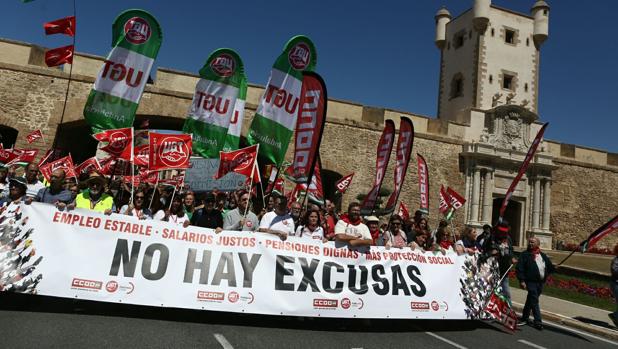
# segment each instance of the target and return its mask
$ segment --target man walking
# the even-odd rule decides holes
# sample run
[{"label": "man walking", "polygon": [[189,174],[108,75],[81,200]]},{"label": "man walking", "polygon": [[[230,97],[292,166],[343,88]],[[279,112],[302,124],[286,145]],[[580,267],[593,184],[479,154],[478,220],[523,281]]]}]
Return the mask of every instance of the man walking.
[{"label": "man walking", "polygon": [[527,250],[521,253],[517,266],[517,277],[520,282],[521,288],[528,291],[525,305],[520,319],[522,324],[529,323],[529,317],[531,311],[534,318],[533,326],[538,330],[542,330],[543,328],[539,303],[539,298],[542,292],[543,286],[546,280],[547,276],[555,272],[555,267],[547,256],[540,249],[539,239],[535,237],[528,238],[528,246]]}]

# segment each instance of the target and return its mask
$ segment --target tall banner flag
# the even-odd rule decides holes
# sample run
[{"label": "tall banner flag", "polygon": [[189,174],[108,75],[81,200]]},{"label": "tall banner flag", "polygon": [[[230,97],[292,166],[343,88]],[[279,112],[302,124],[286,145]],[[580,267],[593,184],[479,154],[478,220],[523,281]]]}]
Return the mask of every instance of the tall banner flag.
[{"label": "tall banner flag", "polygon": [[366,215],[372,215],[386,171],[394,141],[395,127],[393,120],[386,120],[383,132],[378,143],[376,162],[376,176],[372,188],[363,201],[361,208],[361,214]]},{"label": "tall banner flag", "polygon": [[223,151],[230,151],[237,150],[240,144],[240,140],[244,117],[245,107],[247,91],[247,82],[246,77],[240,87],[238,96],[235,103],[233,115],[228,128],[223,148]]},{"label": "tall banner flag", "polygon": [[325,84],[323,80],[317,73],[311,72],[303,72],[303,79],[300,103],[300,111],[296,126],[295,146],[293,167],[293,175],[299,183],[307,183],[311,175],[311,169],[315,167],[326,119],[326,110],[327,92]]},{"label": "tall banner flag", "polygon": [[386,212],[394,212],[403,184],[407,171],[408,166],[410,161],[414,138],[414,129],[412,121],[406,117],[401,117],[400,126],[396,152],[396,166],[394,172],[394,189],[390,196],[385,209]]},{"label": "tall banner flag", "polygon": [[581,250],[584,252],[595,244],[601,239],[616,230],[618,230],[618,214],[616,216],[593,232],[587,239],[580,243]]},{"label": "tall banner flag", "polygon": [[214,178],[217,179],[222,177],[231,172],[235,172],[248,177],[251,177],[254,172],[257,160],[258,145],[248,147],[230,152],[220,152],[220,159],[218,171]]},{"label": "tall banner flag", "polygon": [[133,126],[135,114],[150,73],[153,64],[157,56],[162,40],[162,33],[159,24],[155,18],[146,11],[135,9],[122,12],[116,19],[112,27],[112,44],[113,48],[104,63],[91,90],[84,108],[84,117],[94,132],[109,129],[125,128]]},{"label": "tall banner flag", "polygon": [[420,208],[420,212],[421,211],[426,214],[430,213],[429,212],[429,180],[428,167],[424,157],[417,153],[418,178],[419,180]]},{"label": "tall banner flag", "polygon": [[189,160],[191,155],[192,143],[192,139],[190,134],[166,134],[151,132],[149,134],[149,148],[150,152],[148,156],[149,163],[148,168],[150,170],[185,169],[189,167]]},{"label": "tall banner flag", "polygon": [[193,152],[205,158],[217,158],[224,145],[232,119],[236,117],[236,102],[244,85],[246,90],[246,78],[242,61],[237,53],[230,49],[222,48],[214,51],[208,58],[206,62],[199,72],[200,78],[196,86],[193,100],[183,127],[183,132],[193,134]]},{"label": "tall banner flag", "polygon": [[348,175],[343,177],[338,181],[335,183],[336,191],[342,194],[346,193],[345,192],[351,184],[353,177],[355,173],[352,173]]},{"label": "tall banner flag", "polygon": [[499,211],[499,222],[502,222],[505,211],[512,195],[517,185],[526,171],[535,154],[538,147],[543,137],[545,130],[549,123],[545,123],[538,132],[534,140],[529,148],[525,158],[521,166],[517,175],[512,182],[507,191]]},{"label": "tall banner flag", "polygon": [[274,63],[266,89],[258,107],[247,135],[247,141],[249,145],[260,144],[260,155],[278,166],[282,163],[296,124],[300,104],[300,100],[303,81],[302,71],[313,71],[317,61],[317,54],[314,44],[308,37],[300,35],[292,38],[286,44],[284,50]]}]

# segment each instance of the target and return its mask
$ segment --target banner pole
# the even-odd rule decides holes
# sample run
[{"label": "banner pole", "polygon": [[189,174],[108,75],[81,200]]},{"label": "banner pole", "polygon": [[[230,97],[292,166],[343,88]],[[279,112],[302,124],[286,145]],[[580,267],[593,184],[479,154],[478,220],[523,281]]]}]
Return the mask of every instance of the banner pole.
[{"label": "banner pole", "polygon": [[157,189],[158,191],[158,185],[159,181],[160,173],[161,172],[157,171],[157,180],[156,180],[154,188],[152,193],[150,202],[148,208],[150,211],[153,202],[156,191]]},{"label": "banner pole", "polygon": [[176,185],[174,185],[173,194],[172,194],[168,208],[169,209],[171,209],[171,207],[173,200],[175,196],[176,190]]},{"label": "banner pole", "polygon": [[576,252],[580,249],[581,246],[578,245],[575,249],[571,251],[569,255],[568,255],[560,262],[555,267],[560,266],[567,260]]},{"label": "banner pole", "polygon": [[[245,220],[248,213],[248,209],[250,205],[251,201],[251,195],[253,183],[253,178],[255,170],[257,163],[257,155],[259,152],[259,143],[258,143],[256,151],[256,155],[250,176],[249,196],[249,199],[242,218],[243,222]],[[242,231],[242,226],[241,229]]]},{"label": "banner pole", "polygon": [[[508,274],[513,267],[514,264],[511,264],[507,270],[501,277],[494,287],[492,289],[487,300],[483,302],[483,306],[480,310],[480,312],[484,311],[487,306],[487,305],[491,299],[491,297],[495,291],[501,284],[503,280]],[[509,299],[509,305],[511,305],[511,299]],[[479,313],[476,315],[480,317],[481,313]]]}]

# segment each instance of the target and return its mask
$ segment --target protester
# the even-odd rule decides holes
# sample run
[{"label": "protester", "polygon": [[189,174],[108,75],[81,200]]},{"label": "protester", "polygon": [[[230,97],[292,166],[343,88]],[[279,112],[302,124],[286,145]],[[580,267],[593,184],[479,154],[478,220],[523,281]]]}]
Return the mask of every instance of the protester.
[{"label": "protester", "polygon": [[411,242],[408,246],[413,250],[420,249],[421,252],[424,252],[427,248],[427,238],[428,234],[418,234],[415,236],[415,240]]},{"label": "protester", "polygon": [[14,210],[20,203],[25,201],[26,197],[27,185],[27,180],[23,177],[14,177],[9,179],[9,195],[1,199],[0,200],[0,207],[8,207],[9,211]]},{"label": "protester", "polygon": [[190,220],[191,220],[195,210],[195,195],[191,192],[187,192],[184,196],[184,200],[183,205],[185,213]]},{"label": "protester", "polygon": [[340,218],[335,227],[335,241],[344,242],[352,246],[370,246],[373,242],[372,237],[367,226],[363,224],[360,215],[360,204],[357,202],[353,202],[349,204],[347,214],[343,214]]},{"label": "protester", "polygon": [[8,168],[3,166],[0,166],[0,195],[3,195],[3,193],[8,187],[8,178],[7,180],[8,172]]},{"label": "protester", "polygon": [[436,233],[435,247],[436,249],[440,249],[444,251],[453,248],[453,241],[452,236],[449,231],[448,227],[440,227]]},{"label": "protester", "polygon": [[[508,271],[512,264],[515,264],[517,260],[514,258],[513,247],[510,235],[510,225],[505,219],[502,222],[495,226],[492,236],[490,246],[488,250],[488,254],[495,257],[498,262],[500,274],[502,276]],[[508,277],[504,277],[501,286],[503,294],[510,300],[511,298]]]},{"label": "protester", "polygon": [[27,182],[28,189],[26,195],[33,198],[36,196],[40,189],[42,189],[46,186],[38,179],[39,169],[37,164],[31,163],[26,166],[25,171],[25,178]]},{"label": "protester", "polygon": [[408,235],[408,241],[413,241],[415,236],[418,234],[428,234],[430,230],[429,231],[429,227],[427,219],[423,217],[421,217],[413,226],[413,228]]},{"label": "protester", "polygon": [[300,224],[301,214],[301,203],[296,201],[291,203],[290,208],[290,214],[294,221],[295,228],[296,226],[297,228]]},{"label": "protester", "polygon": [[274,199],[274,211],[268,212],[262,217],[258,231],[260,232],[272,234],[278,236],[283,240],[286,240],[288,235],[294,235],[295,229],[293,219],[289,213],[287,208],[288,202],[287,198],[282,196]]},{"label": "protester", "polygon": [[80,192],[79,187],[77,184],[73,183],[74,184],[69,185],[67,189],[68,190],[70,191],[71,195],[71,201],[72,203],[75,199],[78,193]]},{"label": "protester", "polygon": [[490,224],[485,224],[482,228],[483,230],[481,234],[476,238],[476,246],[478,250],[482,253],[485,253],[491,240],[491,232],[492,228]]},{"label": "protester", "polygon": [[239,193],[238,198],[237,207],[228,212],[225,217],[223,226],[223,230],[247,231],[255,232],[259,225],[259,221],[256,215],[250,209],[250,193],[244,190]]},{"label": "protester", "polygon": [[477,252],[476,243],[476,230],[470,227],[466,227],[460,239],[456,241],[455,246],[455,250],[458,255],[468,254],[472,255]]},{"label": "protester", "polygon": [[401,229],[403,222],[402,218],[398,215],[395,214],[390,217],[389,224],[389,230],[384,233],[385,237],[387,241],[386,246],[398,248],[402,248],[408,246],[408,241],[405,232]]},{"label": "protester", "polygon": [[156,213],[153,218],[155,220],[166,221],[174,224],[178,226],[187,227],[190,225],[190,221],[184,211],[183,204],[183,199],[182,195],[175,195],[171,200],[171,204],[169,209],[162,209],[157,212]]},{"label": "protester", "polygon": [[74,202],[74,206],[77,208],[81,208],[103,213],[109,215],[115,210],[114,201],[112,196],[104,192],[106,183],[106,179],[97,172],[92,172],[87,179],[88,190],[86,190],[77,195]]},{"label": "protester", "polygon": [[311,239],[328,241],[324,239],[324,231],[320,224],[319,209],[312,208],[307,210],[305,214],[301,220],[301,225],[298,226],[294,236],[307,239]]},{"label": "protester", "polygon": [[205,200],[205,204],[204,208],[195,211],[193,215],[191,220],[191,224],[197,226],[206,228],[215,229],[217,234],[218,233],[223,230],[224,225],[222,212],[215,207],[217,203],[217,199],[214,194],[210,193],[207,196]]},{"label": "protester", "polygon": [[261,221],[265,214],[269,212],[273,212],[275,204],[275,201],[278,196],[274,193],[271,193],[266,201],[266,206],[262,208],[257,218]]},{"label": "protester", "polygon": [[379,219],[375,216],[369,216],[365,218],[365,223],[368,228],[372,238],[372,245],[377,246],[385,246],[388,241],[387,237],[383,233],[380,228],[379,223]]},{"label": "protester", "polygon": [[133,194],[133,203],[131,204],[125,205],[121,208],[119,213],[122,214],[136,217],[139,219],[152,219],[152,213],[145,205],[146,194],[144,190],[138,188]]},{"label": "protester", "polygon": [[520,320],[523,323],[529,323],[529,318],[531,311],[534,318],[533,327],[539,330],[543,329],[542,321],[539,303],[539,298],[542,292],[543,286],[548,276],[555,272],[555,267],[545,253],[541,252],[539,239],[535,237],[528,238],[528,246],[527,250],[521,253],[517,266],[517,277],[520,283],[521,288],[528,291],[525,305]]},{"label": "protester", "polygon": [[618,327],[618,243],[614,247],[613,252],[615,257],[612,260],[610,267],[611,274],[610,283],[610,288],[612,292],[614,299],[616,303],[616,310],[612,313],[608,314],[608,315],[616,327]]},{"label": "protester", "polygon": [[336,213],[336,207],[331,200],[325,200],[324,227],[327,239],[333,240],[335,236],[335,227],[339,218]]},{"label": "protester", "polygon": [[54,204],[60,209],[64,209],[66,205],[71,203],[73,199],[71,192],[64,188],[65,172],[63,169],[56,169],[51,173],[50,180],[50,186],[40,189],[36,196],[30,199],[39,202]]}]

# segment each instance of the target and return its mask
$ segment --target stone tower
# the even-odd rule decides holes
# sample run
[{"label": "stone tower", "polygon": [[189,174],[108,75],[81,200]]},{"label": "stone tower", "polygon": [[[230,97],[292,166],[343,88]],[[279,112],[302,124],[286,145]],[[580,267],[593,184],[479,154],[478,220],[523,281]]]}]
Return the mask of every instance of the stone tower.
[{"label": "stone tower", "polygon": [[540,47],[548,36],[548,26],[549,6],[545,1],[539,0],[532,7],[530,16],[492,5],[490,0],[474,0],[473,7],[453,19],[446,8],[440,9],[436,15],[436,35],[435,42],[441,53],[438,110],[438,118],[447,121],[469,124],[471,109],[487,110],[505,104],[517,104],[536,114],[538,106],[538,99]]}]

